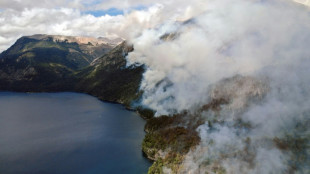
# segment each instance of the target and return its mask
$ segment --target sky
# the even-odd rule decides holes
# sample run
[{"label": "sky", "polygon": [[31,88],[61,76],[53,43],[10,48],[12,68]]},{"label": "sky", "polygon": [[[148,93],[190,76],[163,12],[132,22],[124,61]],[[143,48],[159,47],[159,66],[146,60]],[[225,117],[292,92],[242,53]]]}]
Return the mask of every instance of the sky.
[{"label": "sky", "polygon": [[154,3],[147,1],[142,2],[134,1],[130,2],[120,1],[112,1],[106,0],[102,1],[94,0],[85,1],[77,0],[0,0],[0,53],[10,46],[19,38],[26,35],[41,34],[56,34],[63,35],[86,36],[96,37],[107,36],[113,36],[126,37],[119,34],[120,30],[125,23],[125,18],[134,11],[147,11]]},{"label": "sky", "polygon": [[[155,1],[151,0],[90,0],[86,1],[78,0],[0,0],[0,53],[11,46],[16,40],[22,36],[37,34],[68,35],[75,36],[106,37],[121,37],[128,40],[138,34],[144,28],[150,28],[159,24],[164,20],[168,19],[174,21],[179,20],[183,17],[188,18],[190,11],[192,4],[182,0],[178,1],[177,6],[175,4],[176,1],[166,0],[159,0]],[[193,2],[201,3],[201,0],[194,0]]]},{"label": "sky", "polygon": [[[200,0],[192,0],[194,1],[179,0],[175,1],[171,0],[106,0],[90,0],[86,1],[78,0],[0,0],[0,53],[11,46],[16,40],[22,36],[37,34],[45,34],[68,35],[77,36],[104,37],[120,37],[129,40],[139,34],[142,29],[156,27],[164,21],[179,21],[185,20],[204,11],[207,2]],[[308,0],[294,0],[304,4],[309,4]]]}]

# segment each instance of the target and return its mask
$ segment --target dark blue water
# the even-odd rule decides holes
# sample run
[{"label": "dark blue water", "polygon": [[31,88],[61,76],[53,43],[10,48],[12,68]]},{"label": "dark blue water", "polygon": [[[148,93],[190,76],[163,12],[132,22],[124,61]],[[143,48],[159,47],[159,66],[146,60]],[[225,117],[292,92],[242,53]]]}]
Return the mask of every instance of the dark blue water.
[{"label": "dark blue water", "polygon": [[106,103],[102,102],[91,96],[83,94],[71,93],[52,93],[34,94],[12,93],[0,93],[0,173],[7,174],[15,173],[36,174],[120,174],[136,174],[147,173],[147,169],[151,165],[149,161],[142,156],[141,147],[141,143],[144,136],[143,128],[145,123],[140,117],[133,112],[127,111],[121,105]]}]

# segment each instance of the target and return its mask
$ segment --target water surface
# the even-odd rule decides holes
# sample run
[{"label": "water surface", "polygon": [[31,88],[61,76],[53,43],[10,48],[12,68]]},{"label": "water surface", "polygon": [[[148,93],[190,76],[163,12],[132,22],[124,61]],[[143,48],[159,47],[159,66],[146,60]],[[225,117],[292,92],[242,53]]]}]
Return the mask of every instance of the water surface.
[{"label": "water surface", "polygon": [[145,123],[142,119],[133,112],[127,111],[121,105],[106,103],[102,102],[91,96],[83,94],[71,93],[46,93],[36,94],[14,93],[0,93],[0,173],[12,174],[19,173],[44,174],[50,173],[53,174],[105,174],[120,173],[133,174],[146,173],[149,166],[151,165],[149,161],[142,156],[141,147],[141,143],[144,136],[143,127]]}]

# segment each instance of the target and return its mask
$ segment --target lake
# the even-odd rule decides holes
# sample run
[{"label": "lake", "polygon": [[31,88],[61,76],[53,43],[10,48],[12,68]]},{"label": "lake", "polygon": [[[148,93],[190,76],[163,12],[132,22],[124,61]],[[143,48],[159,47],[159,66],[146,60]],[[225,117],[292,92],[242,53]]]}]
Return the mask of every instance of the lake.
[{"label": "lake", "polygon": [[141,144],[145,134],[143,130],[145,121],[135,113],[127,110],[121,105],[102,102],[94,97],[85,94],[71,93],[42,93],[38,94],[18,93],[7,93],[2,92],[0,95],[0,173],[11,174],[19,173],[36,174],[124,174],[138,174],[146,173],[151,164],[147,159],[143,157],[141,149]]}]

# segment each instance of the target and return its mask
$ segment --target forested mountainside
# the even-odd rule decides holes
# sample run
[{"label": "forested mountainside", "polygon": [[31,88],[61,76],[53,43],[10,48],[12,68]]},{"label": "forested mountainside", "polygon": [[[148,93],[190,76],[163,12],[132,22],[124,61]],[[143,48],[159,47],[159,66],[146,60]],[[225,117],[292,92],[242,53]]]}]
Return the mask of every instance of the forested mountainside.
[{"label": "forested mountainside", "polygon": [[0,54],[0,90],[5,91],[36,92],[45,92],[72,91],[88,93],[97,97],[103,100],[122,103],[128,105],[132,99],[137,98],[139,85],[142,77],[143,67],[126,67],[126,61],[125,56],[134,48],[119,40],[113,40],[110,44],[108,39],[102,38],[98,39],[77,37],[41,35],[35,35],[33,36],[21,37],[16,43],[7,50]]}]

